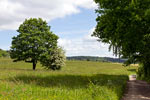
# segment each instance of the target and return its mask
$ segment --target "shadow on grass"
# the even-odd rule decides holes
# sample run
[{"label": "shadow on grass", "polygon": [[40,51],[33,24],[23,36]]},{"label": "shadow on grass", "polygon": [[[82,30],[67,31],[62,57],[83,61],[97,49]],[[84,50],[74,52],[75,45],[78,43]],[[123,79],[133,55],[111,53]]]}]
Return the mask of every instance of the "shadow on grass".
[{"label": "shadow on grass", "polygon": [[111,75],[101,74],[97,74],[92,76],[74,75],[53,75],[45,76],[25,75],[17,76],[9,79],[9,81],[13,82],[19,85],[21,83],[31,85],[31,87],[35,85],[35,86],[48,87],[64,88],[71,89],[87,89],[91,90],[91,88],[93,92],[91,92],[94,96],[94,94],[105,93],[105,90],[103,90],[103,87],[101,92],[101,88],[99,92],[99,87],[97,89],[97,86],[101,86],[106,86],[104,87],[109,88],[117,94],[118,98],[121,98],[123,94],[126,85],[127,79],[128,81],[128,76],[126,75]]},{"label": "shadow on grass", "polygon": [[25,84],[36,85],[44,87],[58,87],[75,88],[85,88],[91,83],[95,85],[99,85],[103,86],[110,85],[110,87],[113,86],[113,87],[117,87],[118,85],[122,85],[124,81],[125,83],[127,79],[128,81],[128,76],[124,75],[111,75],[99,74],[95,74],[97,75],[90,76],[74,75],[57,75],[47,76],[43,76],[25,75],[17,76],[9,79],[9,81],[12,81],[17,83],[19,82],[23,82]]},{"label": "shadow on grass", "polygon": [[136,69],[127,69],[127,70],[132,72],[136,72]]},{"label": "shadow on grass", "polygon": [[25,68],[27,69],[19,68],[0,68],[0,70],[9,70],[22,71],[33,71],[35,72],[36,71],[42,71],[44,69],[37,69],[34,71],[34,70],[31,68]]}]

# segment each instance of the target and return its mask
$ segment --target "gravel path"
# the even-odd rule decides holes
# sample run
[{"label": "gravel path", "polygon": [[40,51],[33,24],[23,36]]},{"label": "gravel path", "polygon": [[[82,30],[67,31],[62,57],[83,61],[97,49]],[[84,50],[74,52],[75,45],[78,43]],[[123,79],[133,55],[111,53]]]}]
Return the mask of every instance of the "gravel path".
[{"label": "gravel path", "polygon": [[148,84],[148,83],[144,81],[136,80],[136,76],[135,75],[131,75],[130,77],[129,75],[129,81],[127,83],[127,87],[124,95],[122,99],[120,100],[150,100],[150,84]]}]

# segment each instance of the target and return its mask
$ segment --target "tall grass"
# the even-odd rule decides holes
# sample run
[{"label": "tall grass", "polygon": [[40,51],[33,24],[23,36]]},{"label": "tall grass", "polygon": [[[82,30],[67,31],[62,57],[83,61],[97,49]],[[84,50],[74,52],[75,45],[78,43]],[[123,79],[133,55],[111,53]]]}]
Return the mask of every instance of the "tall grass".
[{"label": "tall grass", "polygon": [[27,63],[21,62],[14,63],[11,59],[0,59],[0,100],[119,100],[123,94],[123,90],[125,86],[128,79],[128,75],[131,74],[135,73],[136,67],[131,66],[127,68],[122,66],[121,64],[109,63],[96,62],[80,61],[68,61],[66,62],[66,66],[59,71],[51,71],[43,69],[40,64],[38,64],[36,72],[32,70],[32,65]]}]

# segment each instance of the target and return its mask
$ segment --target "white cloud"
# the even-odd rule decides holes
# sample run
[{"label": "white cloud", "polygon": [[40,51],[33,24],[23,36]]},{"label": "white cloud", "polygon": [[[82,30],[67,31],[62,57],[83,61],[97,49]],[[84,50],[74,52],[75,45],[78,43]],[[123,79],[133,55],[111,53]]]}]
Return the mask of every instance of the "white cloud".
[{"label": "white cloud", "polygon": [[65,49],[67,57],[68,56],[94,56],[109,57],[113,57],[113,56],[112,52],[108,52],[108,49],[109,45],[107,44],[102,43],[97,41],[97,38],[93,37],[91,37],[92,32],[93,34],[94,29],[94,28],[90,30],[88,35],[85,36],[81,38],[73,39],[59,39],[59,45],[63,47]]},{"label": "white cloud", "polygon": [[0,0],[0,14],[1,12],[0,19],[0,30],[9,29],[14,29],[16,30],[19,25],[19,24],[23,22],[25,18],[34,17],[40,17],[48,21],[50,21],[57,18],[61,18],[66,16],[69,15],[79,13],[80,11],[79,7],[90,9],[96,8],[96,5],[93,0]]}]

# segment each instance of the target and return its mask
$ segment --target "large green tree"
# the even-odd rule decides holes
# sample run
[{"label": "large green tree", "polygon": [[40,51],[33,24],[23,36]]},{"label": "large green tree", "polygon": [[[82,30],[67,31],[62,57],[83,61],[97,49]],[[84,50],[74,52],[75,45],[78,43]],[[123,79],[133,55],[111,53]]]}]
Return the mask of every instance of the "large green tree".
[{"label": "large green tree", "polygon": [[95,30],[93,34],[93,36],[98,37],[99,41],[110,44],[110,48],[109,49],[113,50],[113,54],[121,56],[128,58],[128,60],[126,63],[127,65],[130,64],[134,62],[138,62],[142,64],[143,66],[144,73],[143,73],[145,77],[150,76],[150,0],[96,0],[94,1],[98,4],[98,8],[96,11],[98,15],[96,21],[97,21],[97,25]]},{"label": "large green tree", "polygon": [[37,69],[36,68],[37,61],[40,61],[42,55],[47,54],[51,55],[52,51],[53,51],[57,48],[57,44],[58,36],[57,36],[50,31],[50,26],[48,26],[46,21],[44,21],[40,18],[29,18],[31,19],[26,19],[20,26],[17,32],[19,32],[19,36],[18,34],[17,36],[12,38],[12,44],[10,52],[10,56],[15,60],[13,61],[19,61],[24,60],[22,61],[33,63],[33,70]]}]

